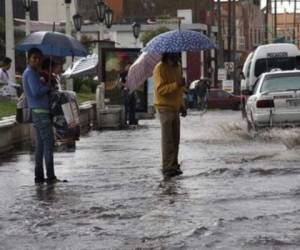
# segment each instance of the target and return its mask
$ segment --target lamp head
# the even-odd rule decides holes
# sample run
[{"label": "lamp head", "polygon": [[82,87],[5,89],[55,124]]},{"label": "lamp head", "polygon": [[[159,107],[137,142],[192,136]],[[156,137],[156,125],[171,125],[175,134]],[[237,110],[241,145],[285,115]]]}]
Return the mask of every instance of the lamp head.
[{"label": "lamp head", "polygon": [[77,14],[73,15],[73,19],[74,25],[76,30],[79,31],[81,30],[82,22],[82,17],[79,13],[75,13]]},{"label": "lamp head", "polygon": [[141,24],[136,22],[135,21],[132,25],[133,32],[133,36],[135,37],[136,40],[138,38],[141,30]]},{"label": "lamp head", "polygon": [[99,0],[96,5],[96,12],[98,21],[101,23],[103,22],[105,18],[105,14],[106,10],[107,7],[103,1],[104,0]]},{"label": "lamp head", "polygon": [[113,13],[112,9],[111,9],[108,7],[107,6],[105,13],[105,23],[107,28],[110,28],[112,25],[113,17]]}]

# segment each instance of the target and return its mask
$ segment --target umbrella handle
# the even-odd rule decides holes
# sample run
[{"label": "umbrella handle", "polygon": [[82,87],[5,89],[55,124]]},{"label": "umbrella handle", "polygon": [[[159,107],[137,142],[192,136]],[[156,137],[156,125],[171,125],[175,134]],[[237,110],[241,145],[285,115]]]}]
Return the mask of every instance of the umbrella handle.
[{"label": "umbrella handle", "polygon": [[50,60],[49,71],[48,82],[48,86],[52,87],[51,86],[51,82],[52,70],[52,64],[53,58],[54,57],[50,56]]}]

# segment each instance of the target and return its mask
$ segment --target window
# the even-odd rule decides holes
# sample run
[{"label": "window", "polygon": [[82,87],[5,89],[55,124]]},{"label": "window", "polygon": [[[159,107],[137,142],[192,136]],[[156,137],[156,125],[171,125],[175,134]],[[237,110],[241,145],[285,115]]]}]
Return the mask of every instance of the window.
[{"label": "window", "polygon": [[225,91],[220,90],[217,92],[217,96],[223,98],[228,97],[230,94]]},{"label": "window", "polygon": [[295,90],[300,90],[300,74],[294,74],[292,73],[291,75],[283,74],[285,75],[280,75],[266,76],[266,78],[262,85],[260,92],[272,91],[276,91]]},{"label": "window", "polygon": [[273,69],[278,68],[282,70],[291,70],[295,68],[296,66],[296,58],[294,57],[275,57],[273,58],[268,58],[258,59],[255,64],[255,71],[254,73],[256,77],[257,77],[263,73],[266,72],[268,72]]}]

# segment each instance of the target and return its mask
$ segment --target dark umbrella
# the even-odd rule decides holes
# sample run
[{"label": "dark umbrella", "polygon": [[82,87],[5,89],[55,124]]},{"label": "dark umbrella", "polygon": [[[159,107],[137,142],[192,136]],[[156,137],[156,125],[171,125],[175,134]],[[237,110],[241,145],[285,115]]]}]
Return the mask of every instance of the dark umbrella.
[{"label": "dark umbrella", "polygon": [[79,56],[83,57],[88,55],[88,52],[84,46],[78,41],[72,37],[58,32],[43,31],[39,31],[30,34],[22,41],[16,46],[17,50],[26,52],[32,48],[37,48],[42,51],[44,55],[48,55],[64,57],[67,56]]}]

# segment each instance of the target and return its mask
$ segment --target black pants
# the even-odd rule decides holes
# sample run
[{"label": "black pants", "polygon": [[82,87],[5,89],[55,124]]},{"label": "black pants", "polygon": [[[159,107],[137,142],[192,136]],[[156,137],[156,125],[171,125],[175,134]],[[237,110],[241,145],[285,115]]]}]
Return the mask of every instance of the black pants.
[{"label": "black pants", "polygon": [[136,109],[136,99],[134,93],[133,93],[129,95],[128,104],[128,115],[129,125],[136,125],[137,123],[137,121],[135,117]]}]

